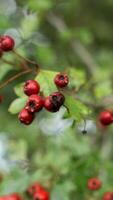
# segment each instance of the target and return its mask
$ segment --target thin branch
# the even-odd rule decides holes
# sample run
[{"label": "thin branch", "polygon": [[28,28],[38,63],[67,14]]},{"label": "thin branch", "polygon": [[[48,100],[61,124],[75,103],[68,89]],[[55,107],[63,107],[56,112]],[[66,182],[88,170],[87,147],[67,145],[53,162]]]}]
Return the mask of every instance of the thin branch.
[{"label": "thin branch", "polygon": [[23,60],[27,63],[32,64],[38,67],[39,67],[39,64],[34,61],[30,60],[31,59],[26,58],[18,53],[15,49],[13,49],[13,53],[19,58],[22,60]]},{"label": "thin branch", "polygon": [[33,71],[35,70],[28,68],[30,69],[28,69],[17,74],[10,78],[6,81],[4,83],[0,84],[0,89],[4,88],[6,86],[12,82],[20,77]]}]

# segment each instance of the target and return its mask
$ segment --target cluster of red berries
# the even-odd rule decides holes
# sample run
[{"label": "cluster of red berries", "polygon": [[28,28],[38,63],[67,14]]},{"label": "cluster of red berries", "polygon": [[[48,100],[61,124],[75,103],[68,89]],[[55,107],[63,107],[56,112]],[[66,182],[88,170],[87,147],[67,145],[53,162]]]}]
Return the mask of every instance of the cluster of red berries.
[{"label": "cluster of red berries", "polygon": [[30,186],[29,187],[27,191],[27,194],[31,197],[33,197],[33,200],[50,200],[50,197],[49,192],[46,191],[44,187],[40,185],[41,184],[37,182],[35,183]]},{"label": "cluster of red berries", "polygon": [[[29,187],[26,193],[28,193],[26,194],[33,198],[33,200],[50,200],[50,197],[49,192],[46,191],[44,187],[40,185],[41,184],[37,182],[35,183],[30,186]],[[22,196],[16,193],[12,193],[14,194],[11,194],[0,197],[0,200],[22,200]]]},{"label": "cluster of red berries", "polygon": [[[33,115],[37,112],[41,111],[43,107],[50,112],[55,112],[59,111],[60,107],[64,104],[65,100],[65,99],[64,95],[60,92],[54,92],[48,96],[44,98],[39,94],[40,92],[40,86],[38,82],[34,80],[29,80],[25,82],[24,87],[24,93],[29,97],[24,108],[21,110],[18,116],[19,120],[23,123],[27,125],[31,124],[33,120],[35,115]],[[57,87],[62,87],[60,88],[67,86],[67,85],[69,81],[67,74],[59,73],[55,76],[54,80],[54,84],[55,83]]]},{"label": "cluster of red berries", "polygon": [[21,196],[19,194],[15,193],[11,194],[0,197],[0,200],[22,200]]},{"label": "cluster of red berries", "polygon": [[99,120],[100,122],[103,126],[107,126],[111,124],[112,122],[113,124],[113,111],[109,110],[104,110],[106,111],[102,111],[99,116]]},{"label": "cluster of red berries", "polygon": [[11,37],[7,35],[3,35],[1,36],[0,37],[0,58],[3,54],[3,52],[7,52],[13,50],[15,43],[14,39]]},{"label": "cluster of red berries", "polygon": [[[102,187],[102,183],[98,178],[94,177],[92,179],[91,177],[88,181],[88,182],[87,186],[89,190],[94,190],[92,191],[98,190]],[[113,192],[108,192],[104,193],[104,194],[102,198],[102,200],[113,200]]]}]

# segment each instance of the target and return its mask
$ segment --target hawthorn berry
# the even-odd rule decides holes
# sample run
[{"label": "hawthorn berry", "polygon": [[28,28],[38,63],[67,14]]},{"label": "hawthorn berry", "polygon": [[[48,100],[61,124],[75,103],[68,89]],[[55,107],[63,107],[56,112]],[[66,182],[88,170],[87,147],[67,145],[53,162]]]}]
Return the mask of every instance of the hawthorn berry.
[{"label": "hawthorn berry", "polygon": [[25,82],[24,89],[24,93],[28,96],[32,95],[33,94],[38,94],[40,90],[40,86],[38,82],[34,80],[29,80]]},{"label": "hawthorn berry", "polygon": [[24,108],[24,109],[21,110],[18,116],[18,118],[20,121],[22,123],[26,125],[27,125],[31,124],[34,118],[34,115]]},{"label": "hawthorn berry", "polygon": [[59,111],[60,107],[64,104],[65,98],[63,94],[59,92],[55,92],[53,93],[49,96],[45,98],[44,105],[45,109],[46,109],[51,112],[55,112]]},{"label": "hawthorn berry", "polygon": [[43,107],[44,102],[42,97],[34,94],[35,95],[31,95],[28,100],[26,104],[25,109],[32,113],[40,111]]},{"label": "hawthorn berry", "polygon": [[107,111],[102,111],[99,116],[99,121],[100,121],[102,125],[107,126],[105,125],[110,125],[113,121],[113,115],[112,111],[109,111],[105,110]]},{"label": "hawthorn berry", "polygon": [[2,50],[3,51],[9,51],[13,50],[15,43],[14,39],[10,36],[6,35],[4,35],[0,37],[0,47]]},{"label": "hawthorn berry", "polygon": [[0,200],[21,200],[21,196],[18,194],[15,193],[1,197],[0,196]]},{"label": "hawthorn berry", "polygon": [[31,195],[32,196],[37,192],[41,190],[42,189],[42,185],[41,187],[40,183],[37,182],[29,186],[28,191],[27,189],[27,194]]},{"label": "hawthorn berry", "polygon": [[41,189],[33,195],[33,199],[36,200],[50,200],[50,196],[48,192],[44,190],[46,189],[43,188]]},{"label": "hawthorn berry", "polygon": [[69,81],[68,75],[67,74],[59,73],[55,76],[54,81],[54,82],[56,85],[57,86],[61,88],[66,87],[68,85]]},{"label": "hawthorn berry", "polygon": [[113,200],[113,192],[107,192],[105,193],[104,194],[102,200]]},{"label": "hawthorn berry", "polygon": [[92,178],[88,180],[88,185],[87,185],[89,190],[96,190],[100,189],[102,184],[100,180],[97,178]]}]

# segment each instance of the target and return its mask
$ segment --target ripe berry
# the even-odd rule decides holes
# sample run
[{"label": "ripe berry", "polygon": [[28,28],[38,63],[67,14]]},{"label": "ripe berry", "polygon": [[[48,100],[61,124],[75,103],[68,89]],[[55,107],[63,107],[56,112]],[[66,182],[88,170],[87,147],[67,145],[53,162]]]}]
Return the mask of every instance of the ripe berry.
[{"label": "ripe berry", "polygon": [[104,193],[104,194],[102,199],[105,200],[113,200],[113,192],[108,192]]},{"label": "ripe berry", "polygon": [[21,200],[21,199],[20,195],[19,195],[15,193],[7,196],[7,200]]},{"label": "ripe berry", "polygon": [[19,195],[15,193],[12,194],[1,197],[0,196],[0,200],[21,200],[21,199],[20,195]]},{"label": "ripe berry", "polygon": [[25,108],[21,110],[18,116],[19,119],[21,123],[25,123],[23,124],[27,125],[31,124],[34,118],[34,115],[31,113],[27,111],[29,110],[26,110]]},{"label": "ripe berry", "polygon": [[48,192],[46,191],[44,190],[46,189],[41,189],[33,195],[33,199],[36,200],[50,200],[50,196]]},{"label": "ripe berry", "polygon": [[69,79],[67,74],[59,73],[55,76],[54,81],[54,82],[58,87],[62,88],[67,86],[69,82]]},{"label": "ripe berry", "polygon": [[113,121],[113,113],[110,111],[104,111],[100,113],[99,120],[100,121],[102,125],[107,126],[105,125],[110,125]]},{"label": "ripe berry", "polygon": [[15,43],[14,39],[10,36],[6,35],[2,36],[0,38],[0,46],[3,51],[9,51],[13,50]]},{"label": "ripe berry", "polygon": [[65,98],[63,94],[59,92],[55,92],[53,93],[49,96],[45,98],[44,105],[44,106],[47,110],[51,112],[55,112],[59,111],[60,107],[64,104]]},{"label": "ripe berry", "polygon": [[32,112],[37,112],[41,110],[43,107],[44,102],[41,96],[35,95],[36,94],[32,95],[31,95],[28,100],[26,104],[25,109],[28,110],[28,111],[34,113]]},{"label": "ripe berry", "polygon": [[24,93],[29,96],[33,94],[38,94],[40,90],[40,86],[38,82],[34,80],[30,80],[26,81],[26,82],[24,86]]},{"label": "ripe berry", "polygon": [[92,178],[88,180],[88,189],[92,190],[96,190],[100,189],[102,184],[100,180],[96,178]]},{"label": "ripe berry", "polygon": [[28,194],[32,196],[37,192],[41,190],[42,189],[42,185],[41,187],[40,183],[37,182],[29,186],[28,190],[27,191]]}]

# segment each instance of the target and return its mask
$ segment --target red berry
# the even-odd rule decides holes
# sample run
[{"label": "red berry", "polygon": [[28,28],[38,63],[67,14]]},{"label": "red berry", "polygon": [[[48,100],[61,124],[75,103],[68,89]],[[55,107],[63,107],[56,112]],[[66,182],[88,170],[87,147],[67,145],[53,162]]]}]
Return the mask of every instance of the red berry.
[{"label": "red berry", "polygon": [[34,118],[34,115],[31,113],[27,111],[29,110],[26,110],[25,108],[21,110],[18,116],[19,119],[21,123],[25,123],[23,124],[27,125],[31,124]]},{"label": "red berry", "polygon": [[104,194],[102,199],[105,200],[113,200],[113,192],[108,192],[104,193]]},{"label": "red berry", "polygon": [[0,196],[0,200],[21,200],[21,196],[15,193],[1,197]]},{"label": "red berry", "polygon": [[102,125],[107,126],[105,125],[110,125],[113,121],[113,113],[110,111],[104,111],[100,113],[99,120],[100,121]]},{"label": "red berry", "polygon": [[64,104],[65,98],[63,94],[59,92],[55,92],[53,93],[49,96],[45,98],[44,105],[44,106],[47,110],[51,112],[55,112],[59,111],[60,107]]},{"label": "red berry", "polygon": [[0,46],[3,51],[9,51],[13,50],[15,43],[14,39],[10,36],[6,35],[2,36],[0,38]]},{"label": "red berry", "polygon": [[32,196],[33,195],[37,192],[41,190],[42,189],[42,185],[41,187],[40,183],[37,182],[29,186],[28,190],[27,191],[28,194]]},{"label": "red berry", "polygon": [[54,82],[58,87],[62,88],[67,86],[69,82],[69,79],[67,74],[59,73],[55,76],[54,81]]},{"label": "red berry", "polygon": [[21,200],[21,199],[20,195],[19,195],[15,193],[12,194],[5,197],[7,197],[7,200]]},{"label": "red berry", "polygon": [[33,94],[38,94],[40,90],[40,86],[38,82],[34,80],[30,80],[26,81],[26,82],[24,86],[24,93],[29,96]]},{"label": "red berry", "polygon": [[43,189],[45,188],[41,189],[33,195],[33,199],[36,200],[50,200],[50,196],[48,192],[44,190],[46,189]]},{"label": "red berry", "polygon": [[100,180],[97,178],[92,178],[88,180],[88,189],[92,190],[96,190],[100,189],[102,184]]},{"label": "red berry", "polygon": [[34,113],[32,112],[37,112],[41,110],[43,107],[44,102],[41,96],[35,95],[31,95],[28,100],[26,104],[25,109],[28,110],[28,111]]}]

